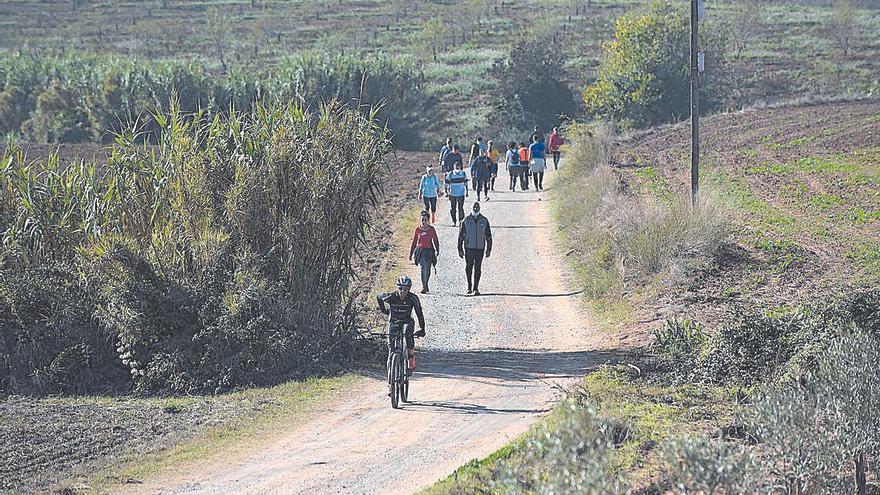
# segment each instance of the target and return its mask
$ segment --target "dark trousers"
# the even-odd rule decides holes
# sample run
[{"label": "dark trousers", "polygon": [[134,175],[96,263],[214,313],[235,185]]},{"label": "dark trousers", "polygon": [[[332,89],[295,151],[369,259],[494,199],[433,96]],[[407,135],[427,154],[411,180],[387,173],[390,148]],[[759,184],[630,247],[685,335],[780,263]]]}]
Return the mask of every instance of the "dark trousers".
[{"label": "dark trousers", "polygon": [[467,248],[465,251],[465,258],[466,264],[465,268],[468,284],[468,289],[479,290],[479,284],[481,277],[481,268],[485,250]]},{"label": "dark trousers", "polygon": [[[393,321],[392,324],[391,333],[404,332],[405,343],[408,350],[414,349],[414,330],[415,322],[412,318],[406,321]],[[387,344],[390,350],[392,344],[390,335]]]},{"label": "dark trousers", "polygon": [[450,211],[453,222],[457,222],[459,219],[463,221],[465,217],[464,206],[464,196],[449,196],[450,200],[451,209]]},{"label": "dark trousers", "polygon": [[515,190],[517,181],[517,178],[521,175],[519,169],[510,168],[509,170],[510,180],[510,189],[511,191]]},{"label": "dark trousers", "polygon": [[482,179],[477,179],[477,184],[475,188],[477,195],[477,199],[479,200],[481,190],[488,198],[489,186],[489,181],[481,178]]},{"label": "dark trousers", "polygon": [[522,167],[520,179],[521,184],[521,188],[524,190],[529,189],[529,185],[530,175],[528,166],[524,166],[526,167]]},{"label": "dark trousers", "polygon": [[558,165],[560,160],[561,152],[557,151],[552,152],[552,153],[554,165],[554,169],[558,171]]},{"label": "dark trousers", "polygon": [[423,202],[425,207],[425,211],[431,213],[435,213],[436,211],[437,197],[431,197],[423,196]]},{"label": "dark trousers", "polygon": [[420,266],[422,289],[429,290],[429,282],[434,259],[434,249],[423,248],[419,253],[419,256],[415,263]]},{"label": "dark trousers", "polygon": [[542,190],[543,186],[543,182],[544,172],[535,172],[531,175],[533,175],[533,181],[536,188],[536,189],[541,188]]}]

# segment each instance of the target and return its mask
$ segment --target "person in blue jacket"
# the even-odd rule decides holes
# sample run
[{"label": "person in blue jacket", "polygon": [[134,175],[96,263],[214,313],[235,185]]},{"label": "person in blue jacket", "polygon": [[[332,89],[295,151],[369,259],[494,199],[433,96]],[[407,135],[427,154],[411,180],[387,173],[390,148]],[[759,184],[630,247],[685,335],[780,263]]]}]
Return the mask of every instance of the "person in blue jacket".
[{"label": "person in blue jacket", "polygon": [[546,147],[543,141],[543,137],[536,133],[532,138],[532,143],[529,147],[529,153],[531,161],[529,170],[532,174],[533,182],[538,191],[543,191],[543,182],[544,172],[546,168],[546,163],[545,159],[546,153]]},{"label": "person in blue jacket", "polygon": [[456,226],[459,221],[463,221],[465,217],[464,208],[464,201],[468,194],[468,179],[463,167],[462,161],[456,161],[452,172],[446,174],[446,181],[451,209],[452,225]]},{"label": "person in blue jacket", "polygon": [[442,187],[439,179],[433,170],[433,167],[427,166],[425,174],[421,177],[418,194],[419,199],[423,201],[426,212],[430,212],[432,224],[436,220],[435,216],[436,212],[437,198],[442,192]]}]

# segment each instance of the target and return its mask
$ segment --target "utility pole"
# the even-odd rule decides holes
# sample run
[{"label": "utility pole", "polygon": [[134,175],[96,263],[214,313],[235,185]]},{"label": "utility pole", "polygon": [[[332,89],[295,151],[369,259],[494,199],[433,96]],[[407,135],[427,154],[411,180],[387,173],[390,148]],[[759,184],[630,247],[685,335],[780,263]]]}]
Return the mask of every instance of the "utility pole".
[{"label": "utility pole", "polygon": [[691,0],[690,32],[690,69],[689,73],[690,83],[691,127],[691,202],[693,207],[697,204],[699,192],[699,76],[703,55],[699,52],[698,41],[698,30],[704,7],[703,0]]}]

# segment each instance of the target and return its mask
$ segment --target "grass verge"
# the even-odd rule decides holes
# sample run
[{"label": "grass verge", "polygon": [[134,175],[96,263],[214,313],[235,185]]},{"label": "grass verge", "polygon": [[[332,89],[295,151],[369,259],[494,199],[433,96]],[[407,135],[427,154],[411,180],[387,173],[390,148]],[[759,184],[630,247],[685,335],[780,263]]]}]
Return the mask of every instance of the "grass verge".
[{"label": "grass verge", "polygon": [[[292,381],[269,388],[257,388],[207,399],[213,401],[247,402],[255,406],[251,413],[220,425],[208,427],[189,438],[169,447],[143,455],[127,454],[85,482],[70,486],[79,493],[106,493],[112,490],[115,484],[136,480],[140,481],[153,477],[184,472],[196,462],[203,465],[244,454],[263,444],[258,441],[292,429],[303,422],[312,411],[319,409],[319,404],[331,399],[337,393],[353,386],[362,378],[352,373],[336,377],[326,378],[312,378],[301,381]],[[158,403],[169,409],[187,407],[187,403],[199,399],[182,398],[167,399],[144,399],[145,402]]]}]

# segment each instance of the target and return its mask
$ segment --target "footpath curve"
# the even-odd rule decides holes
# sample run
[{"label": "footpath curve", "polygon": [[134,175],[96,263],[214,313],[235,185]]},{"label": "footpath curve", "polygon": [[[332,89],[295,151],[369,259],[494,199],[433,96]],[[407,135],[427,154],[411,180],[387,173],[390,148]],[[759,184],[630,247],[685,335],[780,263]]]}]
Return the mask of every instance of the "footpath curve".
[{"label": "footpath curve", "polygon": [[[482,206],[492,225],[495,246],[491,257],[484,262],[480,297],[465,296],[464,262],[454,250],[458,229],[451,225],[446,198],[440,199],[436,225],[441,243],[441,255],[429,295],[421,296],[427,319],[427,337],[417,341],[418,370],[411,381],[410,403],[394,411],[385,395],[386,385],[382,376],[370,377],[343,399],[316,411],[304,424],[268,440],[254,453],[184,473],[173,473],[121,489],[127,493],[196,494],[208,493],[253,494],[329,493],[382,494],[411,493],[435,483],[469,460],[487,455],[514,439],[556,404],[565,390],[598,365],[613,355],[600,347],[609,337],[592,327],[578,302],[579,295],[564,280],[564,260],[554,243],[554,233],[544,192],[508,192],[506,175],[497,179],[498,188]],[[417,266],[408,271],[419,289]],[[468,212],[473,201],[473,194],[465,203]],[[553,171],[545,181],[552,188]]]}]

